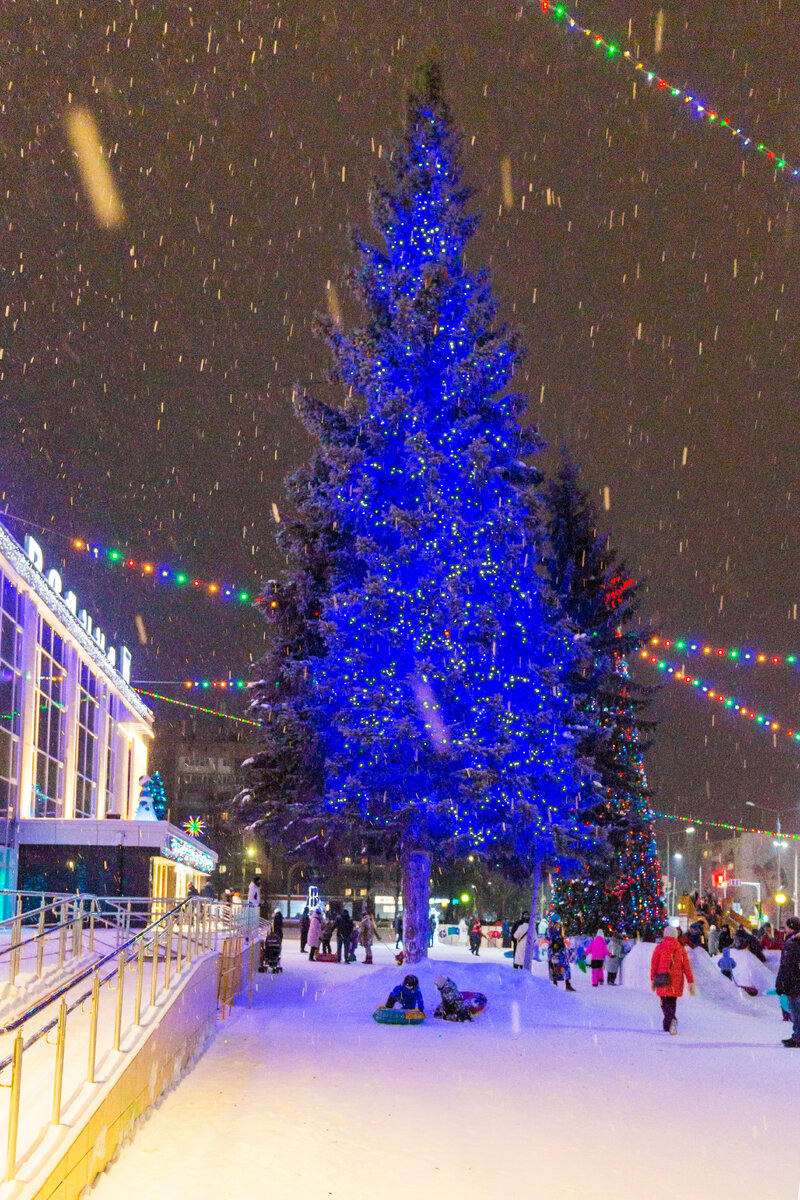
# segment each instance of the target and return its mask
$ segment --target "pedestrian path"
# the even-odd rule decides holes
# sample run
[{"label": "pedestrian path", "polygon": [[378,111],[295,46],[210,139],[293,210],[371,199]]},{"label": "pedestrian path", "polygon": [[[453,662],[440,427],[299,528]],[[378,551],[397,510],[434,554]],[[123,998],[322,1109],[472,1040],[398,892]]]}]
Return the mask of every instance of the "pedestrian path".
[{"label": "pedestrian path", "polygon": [[[410,1028],[376,1026],[369,1015],[406,971],[390,966],[309,964],[295,943],[286,943],[282,976],[259,976],[253,1009],[237,1008],[190,1075],[163,1101],[92,1193],[92,1200],[172,1200],[179,1194],[198,1200],[239,1200],[250,1193],[276,1200],[407,1200],[411,1196],[580,1198],[584,1200],[670,1200],[683,1195],[725,1196],[725,1200],[796,1200],[800,1166],[798,1140],[788,1135],[799,1085],[800,1059],[779,1044],[786,1031],[776,1008],[767,1016],[739,1014],[702,998],[679,1002],[680,1034],[674,1039],[660,1032],[660,1009],[651,993],[631,988],[593,988],[581,977],[572,996],[541,979],[513,971],[499,953],[472,959],[467,950],[437,947],[434,960],[417,971],[429,1011],[435,1000],[434,976],[445,970],[463,987],[488,992],[487,1012],[467,1026],[429,1022]],[[735,1170],[725,1172],[717,1155],[710,1162],[707,1149],[720,1113],[738,1126]]]}]

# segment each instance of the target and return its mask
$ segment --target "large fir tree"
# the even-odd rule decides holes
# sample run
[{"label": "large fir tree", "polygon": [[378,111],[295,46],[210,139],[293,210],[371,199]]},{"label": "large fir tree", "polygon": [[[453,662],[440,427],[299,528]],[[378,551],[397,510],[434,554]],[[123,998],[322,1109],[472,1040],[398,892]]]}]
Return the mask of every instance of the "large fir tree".
[{"label": "large fir tree", "polygon": [[[366,313],[366,323],[349,336],[332,321],[322,326],[337,363],[333,374],[353,399],[343,414],[303,397],[300,414],[320,444],[310,467],[291,484],[299,519],[284,539],[292,574],[275,593],[278,612],[285,601],[298,637],[287,641],[279,670],[274,649],[265,661],[255,703],[271,722],[272,744],[259,766],[276,760],[275,734],[311,726],[326,780],[317,797],[290,794],[287,804],[273,794],[261,819],[302,844],[330,845],[357,833],[403,861],[404,943],[411,963],[426,953],[430,854],[476,850],[490,857],[535,863],[544,848],[562,855],[593,837],[581,818],[581,764],[575,749],[570,695],[560,682],[573,657],[572,636],[546,602],[536,564],[542,535],[536,491],[542,477],[526,460],[541,447],[536,432],[519,424],[525,400],[506,391],[521,350],[513,336],[497,323],[487,275],[466,270],[464,252],[477,220],[465,211],[470,192],[462,185],[455,137],[435,69],[429,67],[409,101],[404,138],[392,157],[392,185],[374,191],[373,220],[385,249],[358,242],[353,288]],[[251,813],[264,797],[257,777],[250,795]],[[261,605],[273,605],[267,588]]]},{"label": "large fir tree", "polygon": [[547,562],[549,578],[569,620],[583,639],[584,659],[572,673],[571,686],[588,728],[581,747],[595,767],[595,786],[602,796],[593,816],[606,835],[601,853],[590,854],[584,869],[571,877],[559,876],[554,887],[553,906],[569,932],[607,928],[637,933],[656,927],[665,920],[661,878],[642,756],[650,725],[641,718],[647,694],[631,682],[626,661],[648,634],[629,628],[637,610],[637,588],[597,530],[597,513],[586,492],[578,484],[578,469],[564,453],[558,475],[548,488],[550,554]]}]

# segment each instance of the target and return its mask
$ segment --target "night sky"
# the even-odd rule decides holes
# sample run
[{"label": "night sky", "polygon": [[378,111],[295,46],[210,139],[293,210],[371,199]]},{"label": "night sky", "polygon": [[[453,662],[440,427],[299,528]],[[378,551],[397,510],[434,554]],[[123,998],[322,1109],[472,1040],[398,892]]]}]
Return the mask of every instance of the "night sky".
[{"label": "night sky", "polygon": [[[436,44],[483,224],[470,249],[470,263],[490,265],[502,314],[523,333],[529,355],[516,381],[550,445],[570,444],[618,549],[645,586],[642,618],[665,632],[781,654],[799,651],[798,298],[800,243],[794,185],[724,132],[701,121],[538,11],[499,0],[185,4],[21,1],[0,15],[1,227],[0,486],[9,515],[47,526],[45,554],[110,630],[136,644],[133,615],[140,613],[150,645],[133,647],[136,679],[241,674],[262,643],[258,619],[241,606],[164,589],[68,552],[67,536],[117,544],[134,557],[181,564],[197,576],[252,588],[280,568],[272,537],[284,474],[307,457],[310,445],[291,411],[292,386],[299,382],[332,401],[326,349],[310,333],[314,314],[338,294],[346,322],[357,318],[343,287],[349,226],[368,228],[367,194],[398,129],[406,84],[426,47]],[[576,17],[636,52],[794,161],[800,159],[798,32],[781,0],[663,0],[663,51],[655,55],[658,2],[598,0],[571,5]],[[800,753],[780,734],[777,742],[669,682],[652,706],[661,727],[646,762],[657,808],[752,823],[749,798],[778,809],[800,802]],[[64,131],[68,105],[88,105],[97,120],[127,214],[121,230],[104,233],[92,217]],[[800,677],[788,668],[709,667],[699,673],[783,723],[800,725]],[[502,160],[509,160],[513,207],[504,204]],[[8,516],[7,525],[20,539],[27,527]]]}]

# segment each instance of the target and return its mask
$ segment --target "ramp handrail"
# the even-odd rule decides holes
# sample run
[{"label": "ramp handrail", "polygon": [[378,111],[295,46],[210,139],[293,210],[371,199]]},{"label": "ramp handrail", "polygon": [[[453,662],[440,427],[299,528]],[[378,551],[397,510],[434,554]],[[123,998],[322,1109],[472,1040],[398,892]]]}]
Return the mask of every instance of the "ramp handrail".
[{"label": "ramp handrail", "polygon": [[[63,980],[26,1008],[24,1012],[0,1027],[0,1036],[14,1034],[13,1049],[0,1063],[0,1073],[11,1067],[10,1094],[5,1180],[13,1180],[16,1175],[23,1055],[56,1028],[51,1125],[61,1124],[62,1090],[67,1040],[67,1018],[90,1000],[87,1083],[94,1084],[98,1042],[98,1023],[101,987],[108,985],[116,994],[112,1045],[113,1051],[121,1051],[123,1027],[141,1027],[143,1006],[148,1007],[145,997],[146,951],[149,947],[149,1009],[154,1010],[167,999],[175,982],[198,956],[217,948],[219,938],[227,936],[233,916],[227,906],[206,898],[193,897],[176,902],[172,899],[170,908],[125,941],[67,980]],[[23,1040],[23,1026],[52,1005],[57,1005],[58,1011],[28,1038]],[[129,991],[127,1016],[125,1010],[125,974],[130,964],[135,964],[136,986],[132,1005]],[[92,986],[67,1003],[67,995],[91,977]],[[113,968],[103,975],[103,968],[115,960]]]}]

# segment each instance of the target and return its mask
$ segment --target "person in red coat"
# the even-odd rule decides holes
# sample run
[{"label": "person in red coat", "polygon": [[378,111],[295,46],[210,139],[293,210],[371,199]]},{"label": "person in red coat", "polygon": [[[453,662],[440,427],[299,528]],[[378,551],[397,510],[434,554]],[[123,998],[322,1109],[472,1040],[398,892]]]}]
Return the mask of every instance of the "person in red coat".
[{"label": "person in red coat", "polygon": [[677,998],[683,995],[684,979],[688,982],[690,995],[696,995],[696,990],[693,972],[686,948],[679,942],[676,928],[670,925],[664,929],[662,942],[656,945],[652,953],[650,969],[651,988],[659,996],[663,1015],[663,1030],[673,1035],[677,1033],[677,1021],[676,1014]]}]

